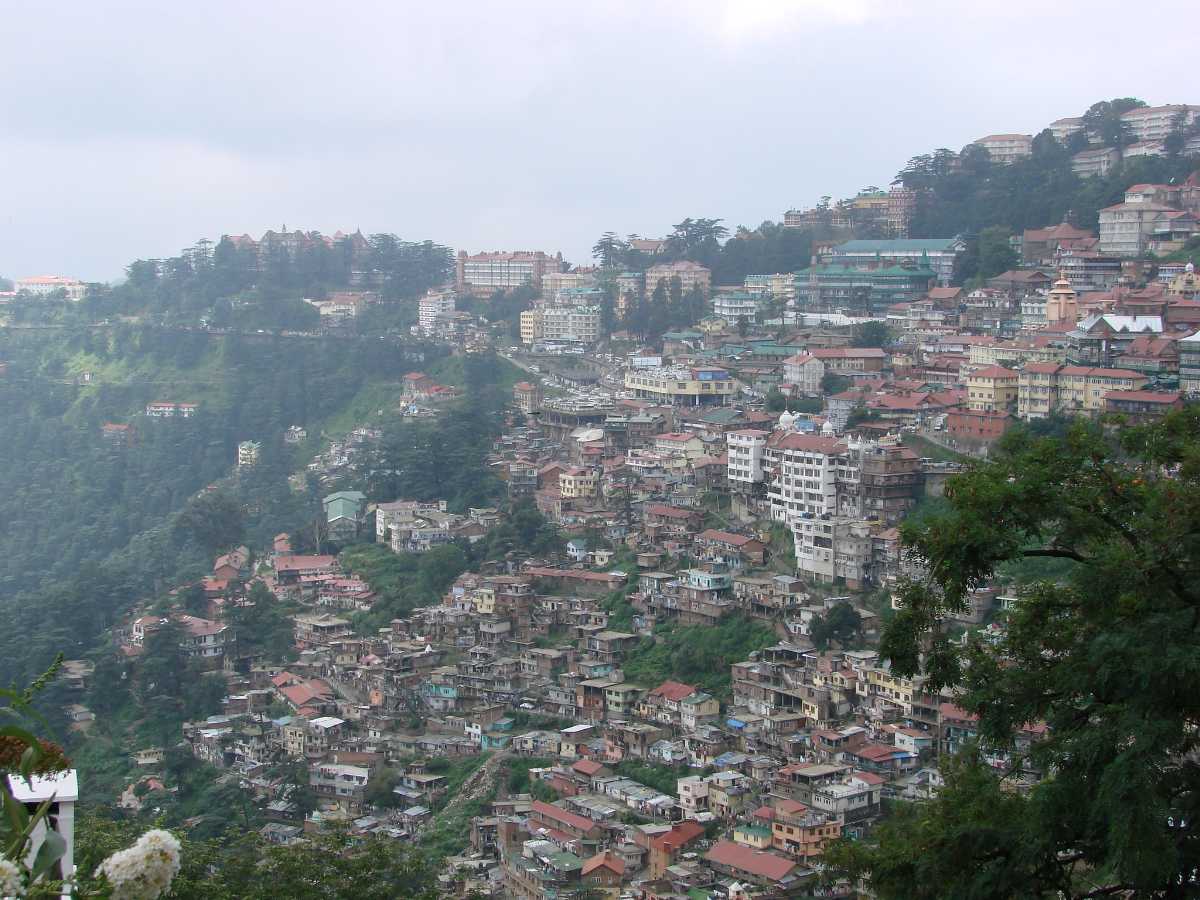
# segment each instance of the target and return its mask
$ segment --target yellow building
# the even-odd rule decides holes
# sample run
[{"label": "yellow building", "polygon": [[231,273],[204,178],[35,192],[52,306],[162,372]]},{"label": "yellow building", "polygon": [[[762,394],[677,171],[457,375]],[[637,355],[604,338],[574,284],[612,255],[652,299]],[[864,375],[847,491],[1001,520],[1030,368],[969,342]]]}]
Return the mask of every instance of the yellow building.
[{"label": "yellow building", "polygon": [[626,372],[624,387],[640,399],[647,399],[665,404],[695,406],[709,404],[728,404],[737,391],[737,385],[727,371],[718,368],[700,367],[689,368],[680,367],[633,369]]},{"label": "yellow building", "polygon": [[560,495],[562,499],[590,499],[596,496],[598,484],[598,475],[595,470],[578,467],[573,467],[560,473],[559,480]]},{"label": "yellow building", "polygon": [[999,366],[988,366],[971,372],[967,377],[968,395],[968,408],[973,411],[1006,412],[1017,408],[1019,372]]},{"label": "yellow building", "polygon": [[1056,412],[1094,416],[1106,411],[1105,395],[1111,391],[1130,391],[1142,389],[1147,383],[1146,376],[1131,370],[1076,366],[1063,366],[1047,363],[1034,363],[1026,366],[1020,374],[1018,384],[1018,416],[1024,419],[1041,418]]},{"label": "yellow building", "polygon": [[520,339],[523,344],[532,344],[541,337],[541,311],[536,309],[529,309],[521,312],[519,318]]}]

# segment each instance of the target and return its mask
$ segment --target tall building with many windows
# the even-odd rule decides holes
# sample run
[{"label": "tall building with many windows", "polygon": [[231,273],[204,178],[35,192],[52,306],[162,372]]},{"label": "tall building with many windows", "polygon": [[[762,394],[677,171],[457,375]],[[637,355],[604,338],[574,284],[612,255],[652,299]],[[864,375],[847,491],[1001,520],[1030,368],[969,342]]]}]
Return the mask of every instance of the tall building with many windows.
[{"label": "tall building with many windows", "polygon": [[460,292],[483,293],[499,290],[508,290],[527,284],[541,290],[543,276],[547,273],[558,272],[562,269],[561,253],[552,256],[542,251],[502,251],[481,253],[470,255],[465,251],[460,251],[456,261],[456,287]]}]

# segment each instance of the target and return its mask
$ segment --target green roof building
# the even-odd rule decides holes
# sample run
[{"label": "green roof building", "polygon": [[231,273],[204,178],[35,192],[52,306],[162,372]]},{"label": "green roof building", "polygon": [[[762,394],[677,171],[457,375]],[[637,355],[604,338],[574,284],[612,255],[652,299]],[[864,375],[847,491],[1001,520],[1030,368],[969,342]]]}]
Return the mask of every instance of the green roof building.
[{"label": "green roof building", "polygon": [[966,250],[966,243],[960,237],[945,238],[876,240],[852,240],[833,247],[831,257],[824,261],[839,265],[879,267],[902,266],[906,265],[931,268],[936,274],[940,286],[948,286],[953,279],[955,260]]},{"label": "green roof building", "polygon": [[803,270],[796,275],[797,304],[801,310],[843,311],[851,315],[881,315],[892,303],[913,302],[922,298],[937,281],[937,272],[926,266],[915,267],[893,266],[871,268],[843,265],[823,265]]}]

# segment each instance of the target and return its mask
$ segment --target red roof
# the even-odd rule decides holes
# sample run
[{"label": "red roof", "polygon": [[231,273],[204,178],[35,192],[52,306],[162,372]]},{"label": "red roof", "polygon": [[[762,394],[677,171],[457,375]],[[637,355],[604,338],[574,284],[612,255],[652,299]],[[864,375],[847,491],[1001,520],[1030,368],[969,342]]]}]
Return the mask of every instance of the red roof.
[{"label": "red roof", "polygon": [[820,359],[861,358],[875,358],[882,359],[886,357],[885,351],[879,348],[819,348],[810,350],[809,354]]},{"label": "red roof", "polygon": [[1159,392],[1138,390],[1123,391],[1107,391],[1104,396],[1106,400],[1133,401],[1169,405],[1177,403],[1181,397],[1180,391]]},{"label": "red roof", "polygon": [[650,504],[645,509],[647,515],[653,515],[668,518],[675,518],[679,519],[690,518],[698,515],[697,510],[675,507],[664,504]]},{"label": "red roof", "polygon": [[530,810],[543,818],[561,823],[577,831],[587,832],[595,827],[595,823],[589,818],[576,814],[564,809],[542,801],[534,801]]},{"label": "red roof", "polygon": [[705,834],[704,827],[694,820],[688,819],[676,824],[671,830],[651,840],[651,846],[656,849],[672,852],[684,846]]},{"label": "red roof", "polygon": [[808,435],[788,432],[777,432],[768,439],[768,445],[773,448],[811,452],[832,455],[846,448],[837,438]]},{"label": "red roof", "polygon": [[751,537],[713,529],[709,529],[700,533],[696,539],[706,541],[712,541],[729,544],[736,547],[740,547],[755,540]]},{"label": "red roof", "polygon": [[579,759],[570,767],[575,771],[588,776],[594,776],[604,769],[603,765],[595,760],[587,759]]},{"label": "red roof", "polygon": [[276,572],[300,570],[300,569],[327,568],[334,565],[336,557],[329,555],[281,555],[276,558],[274,565]]},{"label": "red roof", "polygon": [[604,867],[609,869],[619,876],[623,876],[625,871],[625,865],[622,860],[614,856],[608,851],[603,851],[585,861],[580,872],[585,876],[598,868]]},{"label": "red roof", "polygon": [[670,680],[663,683],[656,688],[650,691],[650,695],[660,697],[667,700],[678,702],[696,692],[696,687],[679,682]]},{"label": "red roof", "polygon": [[727,840],[719,840],[706,855],[705,859],[755,876],[778,881],[786,877],[797,866],[794,862],[771,852],[749,848]]}]

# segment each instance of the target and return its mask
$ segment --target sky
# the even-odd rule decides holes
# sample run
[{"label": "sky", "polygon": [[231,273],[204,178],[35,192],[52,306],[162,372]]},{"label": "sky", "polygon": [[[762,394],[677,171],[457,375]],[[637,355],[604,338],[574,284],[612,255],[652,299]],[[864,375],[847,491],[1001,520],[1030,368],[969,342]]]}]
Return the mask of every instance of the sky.
[{"label": "sky", "polygon": [[92,2],[34,3],[0,0],[5,43],[0,72],[0,277],[61,273],[93,281],[118,278],[132,259],[171,256],[200,238],[277,229],[382,231],[468,250],[543,249],[585,264],[595,239],[604,231],[660,237],[686,216],[723,218],[728,226],[781,219],[785,210],[889,182],[911,156],[997,132],[1035,133],[1057,117],[1079,114],[1096,100],[1135,95],[1152,104],[1200,101],[1200,79],[1194,78],[1195,30],[1169,26],[1194,20],[1194,0],[1159,0],[1145,19],[1136,5],[1098,0],[956,0],[674,0],[373,2]]}]

